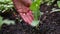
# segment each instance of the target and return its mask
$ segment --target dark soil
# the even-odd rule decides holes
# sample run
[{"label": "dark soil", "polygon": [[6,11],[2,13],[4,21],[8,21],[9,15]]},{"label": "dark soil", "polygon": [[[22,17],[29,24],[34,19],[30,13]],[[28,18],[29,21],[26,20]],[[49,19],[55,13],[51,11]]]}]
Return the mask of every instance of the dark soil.
[{"label": "dark soil", "polygon": [[36,27],[32,27],[26,24],[22,21],[23,22],[18,23],[14,25],[10,24],[12,25],[9,25],[3,24],[1,30],[1,34],[40,34],[40,30],[39,32],[37,29],[34,28]]},{"label": "dark soil", "polygon": [[[42,15],[42,16],[40,20],[42,23],[40,23],[40,25],[36,28],[37,27],[33,27],[29,25],[28,25],[23,21],[18,23],[17,21],[15,25],[10,24],[12,25],[9,25],[3,24],[0,31],[2,31],[0,33],[3,34],[60,34],[60,12],[55,12],[47,15],[46,13],[46,15]],[[43,17],[43,18],[42,19],[42,17]]]},{"label": "dark soil", "polygon": [[[43,26],[42,30],[43,29],[42,33],[43,32],[45,31],[46,34],[60,34],[60,12],[56,12],[52,13],[47,15],[47,14],[42,16],[41,20],[43,25],[42,28]],[[42,18],[43,18],[43,19],[42,20]]]}]

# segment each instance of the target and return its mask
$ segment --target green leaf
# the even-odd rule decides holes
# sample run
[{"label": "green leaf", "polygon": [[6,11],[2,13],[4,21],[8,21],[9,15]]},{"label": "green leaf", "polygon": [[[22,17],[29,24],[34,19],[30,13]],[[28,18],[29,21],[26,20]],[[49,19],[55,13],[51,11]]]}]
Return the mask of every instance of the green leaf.
[{"label": "green leaf", "polygon": [[0,15],[0,27],[1,29],[2,22],[3,20],[1,19],[3,19]]},{"label": "green leaf", "polygon": [[32,10],[34,17],[35,20],[38,20],[38,18],[40,15],[39,7],[40,5],[40,0],[35,0],[30,7],[31,11]]},{"label": "green leaf", "polygon": [[8,25],[13,24],[15,24],[15,21],[6,19],[5,20],[1,20],[4,18],[0,16],[0,29],[3,23],[4,25],[4,23]]},{"label": "green leaf", "polygon": [[37,10],[38,7],[39,9],[40,1],[41,0],[35,0],[30,7],[30,9],[34,11]]},{"label": "green leaf", "polygon": [[60,1],[57,1],[58,6],[60,9]]},{"label": "green leaf", "polygon": [[30,24],[33,26],[37,26],[38,23],[39,25],[39,20],[38,19],[40,15],[40,13],[39,8],[41,3],[40,2],[42,1],[38,0],[35,0],[30,7],[31,11],[32,10],[34,17],[34,19],[32,23]]},{"label": "green leaf", "polygon": [[5,19],[5,21],[4,19],[2,23],[4,23],[8,25],[13,24],[15,24],[15,22],[16,21],[12,20]]}]

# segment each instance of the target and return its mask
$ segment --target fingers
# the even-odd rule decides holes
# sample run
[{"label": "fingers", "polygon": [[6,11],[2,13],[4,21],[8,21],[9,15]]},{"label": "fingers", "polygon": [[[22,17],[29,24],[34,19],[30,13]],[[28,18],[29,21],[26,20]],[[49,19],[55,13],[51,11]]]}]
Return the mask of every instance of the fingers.
[{"label": "fingers", "polygon": [[[30,11],[29,7],[32,2],[30,1],[32,0],[13,0],[14,6],[16,7],[17,11],[22,18],[26,23],[31,24],[31,22],[32,22],[34,18],[31,11]],[[27,14],[24,14],[25,13]]]},{"label": "fingers", "polygon": [[20,15],[26,23],[31,24],[33,20],[29,13],[26,14],[20,13]]},{"label": "fingers", "polygon": [[31,10],[29,10],[29,14],[32,18],[34,20],[33,14]]},{"label": "fingers", "polygon": [[34,19],[33,15],[31,10],[26,7],[27,8],[21,9],[19,9],[18,12],[22,18],[26,23],[31,24]]},{"label": "fingers", "polygon": [[24,6],[24,7],[21,8],[17,11],[20,13],[27,13],[29,9],[30,8],[28,8]]}]

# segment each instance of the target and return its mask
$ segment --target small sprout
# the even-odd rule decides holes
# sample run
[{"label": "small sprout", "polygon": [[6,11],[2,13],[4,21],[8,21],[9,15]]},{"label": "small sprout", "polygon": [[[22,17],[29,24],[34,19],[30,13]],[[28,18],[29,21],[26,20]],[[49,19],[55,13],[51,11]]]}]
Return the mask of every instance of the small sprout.
[{"label": "small sprout", "polygon": [[38,19],[40,15],[39,7],[40,5],[40,1],[42,0],[35,0],[30,7],[30,9],[31,9],[34,16],[34,19],[31,24],[33,26],[37,26],[39,24],[39,20]]}]

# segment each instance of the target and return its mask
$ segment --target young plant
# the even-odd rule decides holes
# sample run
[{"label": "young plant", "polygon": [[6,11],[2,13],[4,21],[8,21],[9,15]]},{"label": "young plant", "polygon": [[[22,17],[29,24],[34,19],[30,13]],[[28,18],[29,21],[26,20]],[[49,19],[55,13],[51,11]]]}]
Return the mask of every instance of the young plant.
[{"label": "young plant", "polygon": [[34,16],[34,19],[31,24],[33,26],[37,26],[39,24],[39,20],[38,19],[40,15],[39,7],[41,3],[40,4],[41,0],[34,0],[31,6],[30,5],[30,9],[31,9]]}]

